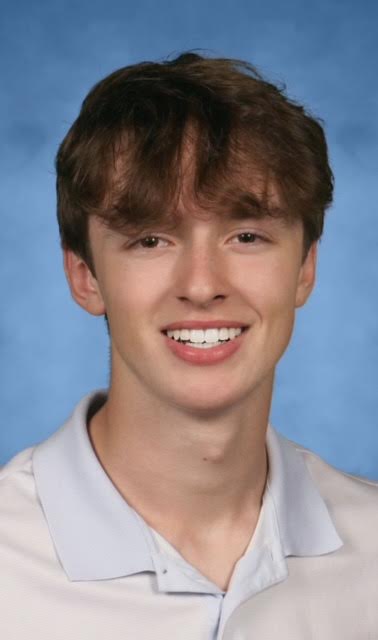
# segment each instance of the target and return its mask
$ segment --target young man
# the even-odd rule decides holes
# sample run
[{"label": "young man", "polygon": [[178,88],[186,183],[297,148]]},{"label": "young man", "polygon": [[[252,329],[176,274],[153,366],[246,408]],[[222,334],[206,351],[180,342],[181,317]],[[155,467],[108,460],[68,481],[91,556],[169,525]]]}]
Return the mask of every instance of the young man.
[{"label": "young man", "polygon": [[95,392],[82,400],[67,423],[48,440],[17,455],[0,473],[0,628],[6,640],[47,638],[54,640],[138,639],[221,640],[359,640],[378,637],[378,484],[347,475],[331,467],[314,454],[279,435],[269,423],[275,368],[290,341],[296,309],[305,303],[314,287],[317,243],[321,235],[325,210],[332,200],[332,177],[323,130],[318,122],[245,63],[184,53],[174,61],[133,65],[111,74],[91,90],[57,154],[58,214],[66,274],[74,300],[92,315],[106,315],[111,345],[111,379],[108,391]]}]

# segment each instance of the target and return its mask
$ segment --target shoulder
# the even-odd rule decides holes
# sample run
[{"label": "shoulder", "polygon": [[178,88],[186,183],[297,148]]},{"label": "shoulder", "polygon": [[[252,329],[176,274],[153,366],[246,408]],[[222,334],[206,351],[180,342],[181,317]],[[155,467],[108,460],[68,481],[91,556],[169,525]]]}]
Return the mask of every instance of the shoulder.
[{"label": "shoulder", "polygon": [[321,456],[308,449],[296,443],[292,443],[298,452],[302,455],[307,467],[315,479],[325,487],[328,487],[333,490],[342,489],[344,494],[346,490],[351,498],[355,495],[360,497],[364,496],[378,499],[378,481],[370,480],[361,476],[350,474],[339,469],[326,462]]},{"label": "shoulder", "polygon": [[346,542],[351,541],[355,546],[361,544],[365,551],[371,546],[371,550],[377,550],[377,541],[376,532],[378,528],[378,482],[344,472],[331,465],[315,453],[293,442],[297,450],[301,454],[314,482],[326,505],[340,535]]},{"label": "shoulder", "polygon": [[25,574],[26,564],[34,571],[39,570],[41,561],[53,558],[53,546],[36,488],[33,470],[33,453],[36,447],[31,447],[22,451],[15,456],[4,466],[0,470],[0,592],[5,579],[9,581],[11,576],[19,575],[20,581]]},{"label": "shoulder", "polygon": [[14,516],[22,513],[22,520],[37,503],[32,462],[33,446],[22,451],[16,455],[4,466],[0,470],[0,523],[1,521],[0,529],[12,520],[15,520]]},{"label": "shoulder", "polygon": [[0,467],[0,492],[5,490],[14,483],[16,483],[22,479],[30,478],[32,475],[32,455],[35,447],[31,447],[21,451],[12,458],[2,467]]}]

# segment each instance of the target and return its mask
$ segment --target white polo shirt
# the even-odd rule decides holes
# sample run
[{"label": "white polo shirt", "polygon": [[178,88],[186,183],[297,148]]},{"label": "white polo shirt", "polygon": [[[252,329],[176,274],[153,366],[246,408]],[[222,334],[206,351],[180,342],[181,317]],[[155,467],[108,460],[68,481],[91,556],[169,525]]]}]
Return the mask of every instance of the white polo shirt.
[{"label": "white polo shirt", "polygon": [[87,430],[88,412],[91,416],[106,398],[105,392],[95,392],[81,401],[68,421],[54,434],[40,445],[21,451],[0,472],[0,637],[9,640],[183,640],[378,640],[378,484],[341,473],[307,450],[284,438],[269,425],[267,435],[269,474],[258,524],[245,553],[237,563],[227,593],[221,590],[192,566],[123,499],[101,466],[91,445]]}]

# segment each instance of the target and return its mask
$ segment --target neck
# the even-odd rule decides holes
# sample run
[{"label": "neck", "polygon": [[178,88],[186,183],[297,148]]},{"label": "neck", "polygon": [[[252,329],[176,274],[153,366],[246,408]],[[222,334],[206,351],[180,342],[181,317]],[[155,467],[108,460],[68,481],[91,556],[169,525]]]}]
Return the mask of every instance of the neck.
[{"label": "neck", "polygon": [[219,414],[205,417],[181,412],[177,407],[164,405],[155,399],[142,398],[131,381],[129,387],[112,383],[107,401],[90,421],[89,434],[96,453],[105,470],[123,497],[153,528],[170,539],[208,539],[212,531],[231,531],[237,522],[248,527],[257,521],[268,470],[265,442],[274,379],[268,377],[256,392],[239,404]]}]

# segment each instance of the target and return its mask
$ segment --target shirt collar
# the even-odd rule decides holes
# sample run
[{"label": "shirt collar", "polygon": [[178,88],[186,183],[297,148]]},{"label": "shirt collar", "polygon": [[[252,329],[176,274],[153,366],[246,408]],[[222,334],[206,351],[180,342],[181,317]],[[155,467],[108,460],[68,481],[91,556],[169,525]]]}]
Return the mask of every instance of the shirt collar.
[{"label": "shirt collar", "polygon": [[[37,491],[58,556],[66,573],[70,580],[94,580],[115,578],[145,571],[155,571],[159,560],[149,529],[136,511],[129,506],[108,477],[97,458],[90,441],[87,429],[88,412],[92,413],[106,400],[106,391],[98,391],[83,398],[68,421],[48,439],[35,447],[33,454],[33,467]],[[333,551],[342,545],[331,519],[326,506],[312,479],[301,454],[294,444],[279,434],[269,424],[266,439],[269,463],[267,488],[273,501],[284,555],[319,555]]]},{"label": "shirt collar", "polygon": [[274,503],[282,548],[284,555],[304,556],[321,555],[335,550],[341,547],[343,543],[336,530],[325,503],[310,474],[303,455],[296,444],[275,431],[273,427],[269,424],[266,439],[269,463],[269,470],[267,485]]}]

